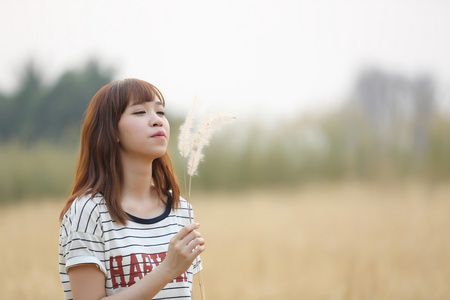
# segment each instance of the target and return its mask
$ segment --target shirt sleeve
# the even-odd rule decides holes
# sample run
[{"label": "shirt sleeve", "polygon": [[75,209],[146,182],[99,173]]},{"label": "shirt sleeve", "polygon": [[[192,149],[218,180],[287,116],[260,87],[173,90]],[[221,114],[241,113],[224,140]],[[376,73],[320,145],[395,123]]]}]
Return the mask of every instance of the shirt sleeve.
[{"label": "shirt sleeve", "polygon": [[104,245],[102,227],[100,216],[99,204],[92,200],[90,196],[86,196],[79,199],[75,200],[71,207],[64,217],[61,226],[61,235],[60,252],[63,256],[63,261],[65,264],[66,273],[70,267],[86,264],[94,264],[106,275],[107,274],[104,256]]}]

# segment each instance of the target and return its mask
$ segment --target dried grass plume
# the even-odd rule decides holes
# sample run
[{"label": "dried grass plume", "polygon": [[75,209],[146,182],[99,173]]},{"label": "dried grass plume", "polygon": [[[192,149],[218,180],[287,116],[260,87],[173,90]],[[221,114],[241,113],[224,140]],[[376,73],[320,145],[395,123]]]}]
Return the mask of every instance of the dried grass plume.
[{"label": "dried grass plume", "polygon": [[203,159],[204,156],[202,151],[205,146],[209,145],[213,133],[224,124],[228,123],[236,119],[236,117],[228,113],[215,112],[209,113],[205,116],[195,125],[197,125],[194,129],[194,118],[197,108],[197,100],[194,100],[192,107],[185,121],[181,126],[178,141],[178,147],[181,155],[188,159],[187,168],[187,173],[190,177],[196,175],[199,164]]},{"label": "dried grass plume", "polygon": [[[220,126],[234,120],[236,117],[230,114],[216,112],[208,114],[199,121],[194,130],[194,116],[197,110],[197,101],[195,98],[192,107],[185,121],[180,128],[180,133],[178,139],[178,148],[182,156],[188,159],[187,168],[187,174],[189,175],[188,198],[188,202],[190,202],[191,185],[192,177],[197,174],[197,169],[204,156],[202,152],[204,147],[208,145],[213,134]],[[199,273],[199,285],[201,293],[201,299],[204,300],[206,299],[203,285],[204,287],[201,271]],[[189,209],[189,218],[192,223],[191,211]],[[198,263],[198,258],[196,258],[196,262]]]}]

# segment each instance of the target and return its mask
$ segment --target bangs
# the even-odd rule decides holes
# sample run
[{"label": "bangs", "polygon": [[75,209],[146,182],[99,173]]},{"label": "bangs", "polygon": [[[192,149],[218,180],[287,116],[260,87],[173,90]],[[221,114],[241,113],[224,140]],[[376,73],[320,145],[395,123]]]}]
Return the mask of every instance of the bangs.
[{"label": "bangs", "polygon": [[127,101],[127,105],[131,105],[135,103],[142,102],[146,102],[161,101],[164,107],[165,105],[165,101],[163,96],[161,92],[153,85],[145,81],[137,79],[124,79],[120,84],[125,92]]}]

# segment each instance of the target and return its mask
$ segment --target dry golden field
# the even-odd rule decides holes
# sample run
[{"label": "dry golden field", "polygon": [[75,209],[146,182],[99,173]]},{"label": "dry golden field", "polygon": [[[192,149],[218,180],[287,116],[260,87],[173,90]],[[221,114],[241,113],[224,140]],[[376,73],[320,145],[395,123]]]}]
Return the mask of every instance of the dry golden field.
[{"label": "dry golden field", "polygon": [[[202,256],[207,300],[232,299],[405,299],[450,299],[450,187],[444,185],[432,187],[424,185],[380,186],[366,186],[350,183],[336,185],[314,185],[290,189],[267,190],[229,194],[194,194],[192,202],[196,210],[196,220],[201,223],[201,231],[207,241],[207,252]],[[62,299],[58,270],[58,216],[61,203],[54,200],[0,207],[1,249],[0,299]]]}]

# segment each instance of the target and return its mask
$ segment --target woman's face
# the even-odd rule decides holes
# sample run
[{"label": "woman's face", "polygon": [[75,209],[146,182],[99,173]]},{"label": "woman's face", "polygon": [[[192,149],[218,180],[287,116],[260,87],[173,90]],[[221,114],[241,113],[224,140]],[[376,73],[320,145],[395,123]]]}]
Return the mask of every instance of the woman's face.
[{"label": "woman's face", "polygon": [[131,101],[123,113],[118,123],[118,133],[119,131],[118,141],[120,144],[120,151],[121,155],[130,155],[135,157],[139,157],[152,160],[163,156],[167,150],[170,133],[170,126],[164,114],[164,104],[157,99],[155,101],[147,102],[135,102]]}]

